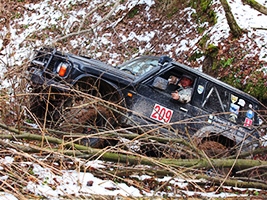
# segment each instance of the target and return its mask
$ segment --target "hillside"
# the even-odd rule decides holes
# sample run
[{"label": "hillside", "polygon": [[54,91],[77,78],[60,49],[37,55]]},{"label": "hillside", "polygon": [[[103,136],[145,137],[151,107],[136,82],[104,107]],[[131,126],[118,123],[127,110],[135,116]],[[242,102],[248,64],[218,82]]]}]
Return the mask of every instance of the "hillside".
[{"label": "hillside", "polygon": [[110,64],[116,65],[136,56],[147,54],[152,55],[168,55],[175,60],[201,70],[234,86],[253,95],[260,100],[265,101],[265,87],[266,79],[264,71],[266,64],[266,29],[264,23],[266,16],[239,1],[229,1],[230,5],[237,22],[244,32],[243,37],[237,39],[232,37],[226,20],[224,11],[219,1],[207,2],[205,7],[196,7],[198,10],[188,7],[189,2],[185,2],[151,0],[116,1],[99,2],[95,1],[88,2],[83,0],[69,1],[51,1],[47,0],[40,3],[33,1],[23,1],[1,2],[1,24],[0,28],[2,40],[0,44],[1,58],[0,68],[21,67],[32,54],[33,50],[45,45],[57,47],[58,49],[76,54],[80,54],[95,58]]},{"label": "hillside", "polygon": [[[113,65],[117,65],[140,55],[167,55],[180,62],[207,73],[253,95],[265,104],[267,97],[266,81],[267,53],[267,35],[266,24],[267,16],[242,3],[241,0],[229,1],[233,14],[243,31],[242,38],[233,38],[226,20],[225,13],[219,0],[209,1],[139,0],[55,0],[30,0],[8,1],[0,0],[0,68],[1,72],[0,125],[0,170],[1,176],[0,199],[108,199],[204,199],[246,199],[250,198],[266,199],[267,194],[266,179],[267,181],[266,168],[267,164],[266,147],[262,147],[253,152],[240,153],[238,148],[232,149],[237,153],[230,156],[227,148],[223,155],[212,142],[206,149],[217,155],[213,156],[206,154],[205,146],[200,151],[193,142],[178,138],[158,137],[153,131],[143,132],[118,126],[113,130],[100,129],[94,135],[105,138],[118,140],[118,144],[99,149],[91,148],[78,141],[95,136],[87,134],[74,135],[69,129],[63,131],[49,127],[48,123],[38,121],[29,110],[29,102],[40,93],[29,94],[27,68],[35,50],[43,46],[50,46],[66,52],[88,56]],[[157,149],[162,157],[148,157],[147,152]],[[100,101],[89,96],[90,103]],[[266,134],[266,128],[262,125],[262,135]],[[265,0],[258,0],[265,7]]]}]

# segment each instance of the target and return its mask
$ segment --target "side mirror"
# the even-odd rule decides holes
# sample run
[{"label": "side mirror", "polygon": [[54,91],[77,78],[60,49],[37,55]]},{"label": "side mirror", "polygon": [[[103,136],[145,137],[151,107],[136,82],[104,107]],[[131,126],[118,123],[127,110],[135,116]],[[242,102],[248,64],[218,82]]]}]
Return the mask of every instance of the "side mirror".
[{"label": "side mirror", "polygon": [[159,89],[163,90],[167,90],[166,89],[168,85],[168,80],[165,79],[160,77],[156,77],[153,82],[152,86]]}]

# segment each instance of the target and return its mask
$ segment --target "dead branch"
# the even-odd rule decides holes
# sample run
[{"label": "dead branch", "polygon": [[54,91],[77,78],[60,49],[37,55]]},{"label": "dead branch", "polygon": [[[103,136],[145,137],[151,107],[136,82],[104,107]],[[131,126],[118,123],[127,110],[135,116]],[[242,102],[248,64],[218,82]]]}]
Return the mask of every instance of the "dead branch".
[{"label": "dead branch", "polygon": [[[230,180],[225,180],[225,185],[234,187],[247,188],[253,188],[262,189],[266,190],[267,189],[267,185],[262,183],[252,182],[252,180],[247,180],[247,183],[246,181],[232,180],[228,179]],[[223,180],[224,182],[224,179],[217,177],[212,177],[204,175],[199,175],[198,174],[197,179],[205,178],[204,179],[211,181],[216,184],[219,185],[220,185]]]},{"label": "dead branch", "polygon": [[267,169],[267,166],[265,165],[261,165],[263,166],[256,166],[242,170],[236,172],[236,174],[239,174],[250,171],[257,169],[264,168],[262,169]]},{"label": "dead branch", "polygon": [[248,5],[252,7],[254,9],[258,11],[263,14],[267,15],[267,8],[256,1],[254,0],[242,0],[243,3]]},{"label": "dead branch", "polygon": [[259,27],[251,27],[254,29],[263,30],[267,30],[267,28]]},{"label": "dead branch", "polygon": [[116,9],[120,3],[120,0],[117,0],[110,12],[105,16],[94,24],[88,29],[82,30],[80,30],[80,27],[78,32],[74,32],[66,35],[62,37],[58,38],[51,42],[53,43],[57,42],[57,41],[65,39],[69,37],[77,35],[86,33],[92,31],[102,23],[109,19]]},{"label": "dead branch", "polygon": [[[252,155],[262,154],[266,154],[267,152],[267,148],[257,148],[252,151],[254,152],[247,152],[239,153],[241,154],[237,157],[240,159],[240,158],[244,158],[248,157]],[[232,159],[236,157],[234,154],[233,156],[226,157],[229,159]]]},{"label": "dead branch", "polygon": [[87,18],[92,14],[99,8],[106,4],[106,2],[103,2],[103,3],[99,5],[93,9],[88,13],[87,13],[83,19],[83,20],[80,25],[78,31],[79,32],[80,32],[83,26],[86,19]]}]

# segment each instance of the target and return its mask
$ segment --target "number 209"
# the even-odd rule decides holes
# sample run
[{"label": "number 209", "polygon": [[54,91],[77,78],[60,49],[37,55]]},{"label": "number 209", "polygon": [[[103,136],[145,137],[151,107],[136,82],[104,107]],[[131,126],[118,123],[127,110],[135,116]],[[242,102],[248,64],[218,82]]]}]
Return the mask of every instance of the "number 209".
[{"label": "number 209", "polygon": [[158,104],[155,104],[154,108],[153,109],[150,117],[155,120],[165,123],[169,123],[171,119],[173,112],[173,110],[171,110],[165,107]]}]

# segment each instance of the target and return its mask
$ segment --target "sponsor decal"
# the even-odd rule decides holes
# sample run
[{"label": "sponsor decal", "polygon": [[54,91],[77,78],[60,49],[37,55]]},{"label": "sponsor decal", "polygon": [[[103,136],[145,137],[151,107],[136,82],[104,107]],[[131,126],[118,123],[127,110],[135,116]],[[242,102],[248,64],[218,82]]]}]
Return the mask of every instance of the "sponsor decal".
[{"label": "sponsor decal", "polygon": [[240,107],[240,106],[233,103],[231,103],[230,108],[230,112],[235,114],[238,115]]},{"label": "sponsor decal", "polygon": [[208,119],[208,123],[212,123],[214,119],[214,116],[210,114]]},{"label": "sponsor decal", "polygon": [[243,99],[239,99],[238,104],[239,105],[242,107],[246,106],[245,105],[245,101]]},{"label": "sponsor decal", "polygon": [[202,94],[204,90],[204,86],[200,85],[198,85],[197,92],[200,94]]},{"label": "sponsor decal", "polygon": [[254,112],[252,110],[248,110],[246,114],[246,117],[250,119],[253,119],[254,116]]},{"label": "sponsor decal", "polygon": [[231,121],[235,123],[236,123],[237,117],[237,115],[233,113],[231,113],[229,119]]},{"label": "sponsor decal", "polygon": [[231,101],[232,103],[236,103],[238,99],[238,97],[232,94],[231,95]]},{"label": "sponsor decal", "polygon": [[245,127],[250,127],[252,125],[253,121],[252,119],[246,118],[244,124]]}]

